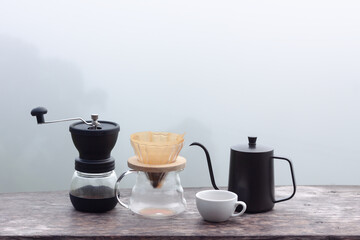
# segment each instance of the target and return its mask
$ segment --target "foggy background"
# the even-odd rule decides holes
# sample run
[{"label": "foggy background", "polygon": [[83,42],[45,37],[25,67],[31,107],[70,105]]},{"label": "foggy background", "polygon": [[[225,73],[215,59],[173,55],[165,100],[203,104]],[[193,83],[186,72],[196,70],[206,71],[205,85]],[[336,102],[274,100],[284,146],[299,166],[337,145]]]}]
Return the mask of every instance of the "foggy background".
[{"label": "foggy background", "polygon": [[[100,120],[116,121],[120,126],[118,141],[112,153],[116,161],[116,171],[118,175],[127,170],[126,160],[134,154],[129,139],[130,134],[140,131],[168,131],[186,134],[184,147],[180,154],[188,159],[187,165],[181,176],[182,186],[211,186],[204,153],[200,148],[188,146],[194,141],[202,142],[208,149],[213,161],[214,172],[218,185],[227,186],[230,150],[231,145],[247,143],[247,136],[258,136],[257,143],[274,148],[276,156],[288,157],[293,161],[297,185],[332,184],[360,185],[360,66],[360,1],[303,0],[295,1],[215,1],[203,0],[163,1],[156,0],[144,1],[34,0],[30,1],[0,0],[0,108],[2,117],[0,127],[0,192],[68,190],[74,168],[74,160],[78,155],[68,130],[71,122],[43,125],[37,125],[30,112],[33,107],[43,106],[47,108],[46,120],[74,117],[89,119],[91,113],[98,113]],[[276,166],[276,184],[291,184],[290,172],[286,163],[278,162]],[[130,187],[135,183],[128,180],[123,187]]]}]

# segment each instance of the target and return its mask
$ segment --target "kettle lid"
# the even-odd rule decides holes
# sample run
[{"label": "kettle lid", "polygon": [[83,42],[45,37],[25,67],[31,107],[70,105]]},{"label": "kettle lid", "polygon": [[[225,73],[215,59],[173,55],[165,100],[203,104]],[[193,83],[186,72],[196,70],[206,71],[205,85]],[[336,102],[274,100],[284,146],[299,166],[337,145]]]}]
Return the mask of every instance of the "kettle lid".
[{"label": "kettle lid", "polygon": [[256,144],[257,137],[248,137],[249,144],[244,144],[236,145],[231,147],[231,150],[239,152],[250,153],[264,153],[273,151],[273,149],[272,148]]}]

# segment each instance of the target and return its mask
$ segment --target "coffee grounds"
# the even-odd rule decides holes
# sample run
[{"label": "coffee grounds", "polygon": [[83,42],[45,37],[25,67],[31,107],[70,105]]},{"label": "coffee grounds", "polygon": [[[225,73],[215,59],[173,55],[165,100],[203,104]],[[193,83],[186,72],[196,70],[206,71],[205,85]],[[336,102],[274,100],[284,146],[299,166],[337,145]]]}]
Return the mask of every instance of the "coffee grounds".
[{"label": "coffee grounds", "polygon": [[115,192],[114,188],[112,188],[105,186],[95,186],[87,185],[80,188],[73,190],[72,190],[70,194],[77,197],[91,199],[97,199],[110,198],[115,196]]},{"label": "coffee grounds", "polygon": [[113,209],[117,205],[117,201],[114,189],[106,186],[98,186],[96,187],[89,185],[77,189],[70,192],[70,199],[75,209],[79,211],[88,212],[105,212]]}]

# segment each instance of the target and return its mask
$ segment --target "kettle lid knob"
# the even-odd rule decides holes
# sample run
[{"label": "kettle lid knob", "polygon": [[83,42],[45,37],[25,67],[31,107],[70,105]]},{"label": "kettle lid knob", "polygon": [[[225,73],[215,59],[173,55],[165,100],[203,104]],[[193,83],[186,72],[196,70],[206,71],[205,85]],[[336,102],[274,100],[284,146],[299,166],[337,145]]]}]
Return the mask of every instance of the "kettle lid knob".
[{"label": "kettle lid knob", "polygon": [[250,137],[249,135],[248,139],[250,148],[251,147],[255,147],[256,143],[257,137]]},{"label": "kettle lid knob", "polygon": [[231,149],[232,151],[239,152],[244,154],[261,153],[266,153],[271,152],[274,150],[271,148],[257,144],[256,145],[257,137],[248,136],[248,144],[244,144],[236,145],[232,146]]}]

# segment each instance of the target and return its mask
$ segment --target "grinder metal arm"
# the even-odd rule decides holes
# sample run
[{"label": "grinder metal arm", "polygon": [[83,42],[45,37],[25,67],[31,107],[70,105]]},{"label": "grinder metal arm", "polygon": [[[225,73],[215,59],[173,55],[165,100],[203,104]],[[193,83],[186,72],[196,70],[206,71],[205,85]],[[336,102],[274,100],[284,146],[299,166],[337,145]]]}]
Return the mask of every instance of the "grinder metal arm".
[{"label": "grinder metal arm", "polygon": [[68,121],[80,120],[86,124],[92,127],[97,128],[97,126],[101,125],[98,121],[98,114],[91,114],[91,118],[92,120],[91,122],[87,122],[83,119],[80,117],[63,119],[50,121],[45,121],[44,116],[47,112],[48,110],[44,107],[39,107],[32,109],[31,114],[32,116],[36,116],[37,120],[37,123],[40,124],[54,123]]}]

